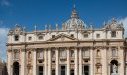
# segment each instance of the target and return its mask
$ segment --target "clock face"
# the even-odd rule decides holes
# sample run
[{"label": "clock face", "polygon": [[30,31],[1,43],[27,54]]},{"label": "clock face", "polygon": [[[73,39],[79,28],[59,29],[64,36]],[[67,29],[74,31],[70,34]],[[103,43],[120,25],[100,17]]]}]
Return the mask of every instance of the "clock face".
[{"label": "clock face", "polygon": [[16,28],[15,33],[19,33],[20,31],[20,29],[18,28]]}]

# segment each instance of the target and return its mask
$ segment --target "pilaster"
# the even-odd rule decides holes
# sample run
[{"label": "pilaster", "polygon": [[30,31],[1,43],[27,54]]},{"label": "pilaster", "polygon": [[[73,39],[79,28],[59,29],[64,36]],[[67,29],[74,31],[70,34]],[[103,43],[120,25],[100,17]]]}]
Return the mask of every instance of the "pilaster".
[{"label": "pilaster", "polygon": [[70,75],[70,57],[69,48],[67,48],[67,75]]},{"label": "pilaster", "polygon": [[124,61],[124,49],[122,48],[118,48],[119,53],[118,51],[119,55],[118,53],[119,56],[118,57],[120,58],[118,62],[119,64],[120,62],[119,70],[118,68],[119,74],[120,75],[124,75],[124,64],[125,66]]},{"label": "pilaster", "polygon": [[45,75],[47,75],[47,69],[48,71],[47,66],[48,68],[47,61],[47,49],[45,49],[44,52],[44,62],[45,60],[44,67],[45,68],[44,71],[45,71],[44,74]]},{"label": "pilaster", "polygon": [[75,73],[74,71],[75,75],[78,75],[78,48],[76,48],[75,51],[75,71],[74,69]]},{"label": "pilaster", "polygon": [[37,66],[35,65],[37,65],[36,54],[36,49],[34,49],[33,52],[33,75],[36,75]]},{"label": "pilaster", "polygon": [[7,59],[8,59],[7,63],[8,71],[8,75],[12,75],[12,66],[10,65],[14,64],[12,62],[13,57],[12,59],[12,50],[8,50],[7,54],[8,53]]},{"label": "pilaster", "polygon": [[94,54],[93,56],[94,52],[93,54],[93,48],[90,48],[90,75],[94,75]]},{"label": "pilaster", "polygon": [[103,47],[105,48],[102,48],[102,50],[101,54],[103,54],[102,57],[102,73],[103,75],[107,75],[108,73],[107,74],[108,70],[107,72],[108,65],[107,58],[107,48]]},{"label": "pilaster", "polygon": [[79,52],[79,75],[82,75],[82,49],[80,47]]},{"label": "pilaster", "polygon": [[56,65],[56,69],[55,72],[56,70],[56,75],[59,75],[59,58],[58,49],[57,47],[55,51],[56,55],[56,61],[55,59]]},{"label": "pilaster", "polygon": [[48,75],[51,75],[51,49],[49,47],[48,52]]},{"label": "pilaster", "polygon": [[25,71],[25,65],[26,67],[25,62],[25,49],[22,49],[21,52],[21,58],[22,56],[21,61],[21,75],[25,75],[26,74]]}]

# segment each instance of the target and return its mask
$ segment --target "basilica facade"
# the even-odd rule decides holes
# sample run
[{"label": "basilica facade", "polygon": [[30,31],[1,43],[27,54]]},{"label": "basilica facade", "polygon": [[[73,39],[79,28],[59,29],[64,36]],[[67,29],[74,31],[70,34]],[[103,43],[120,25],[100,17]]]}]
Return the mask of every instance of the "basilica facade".
[{"label": "basilica facade", "polygon": [[124,31],[123,24],[118,22],[116,21],[118,20],[113,19],[109,22],[104,24],[102,28],[95,28],[91,25],[88,26],[83,20],[81,20],[75,8],[74,7],[71,14],[70,19],[63,23],[61,29],[59,29],[59,25],[57,23],[55,29],[52,29],[51,25],[45,25],[45,30],[38,30],[37,31],[36,26],[34,31],[30,32],[25,31],[25,29],[20,26],[16,25],[16,27],[15,28],[10,30],[8,34],[7,49],[7,63],[8,75],[125,75],[126,73],[126,55],[125,46]]}]

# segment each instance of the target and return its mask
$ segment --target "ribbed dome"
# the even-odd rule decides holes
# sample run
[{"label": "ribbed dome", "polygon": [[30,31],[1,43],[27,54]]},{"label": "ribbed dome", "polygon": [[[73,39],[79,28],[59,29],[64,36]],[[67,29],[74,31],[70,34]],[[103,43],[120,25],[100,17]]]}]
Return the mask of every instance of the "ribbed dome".
[{"label": "ribbed dome", "polygon": [[80,19],[75,9],[76,8],[74,8],[71,15],[71,18],[64,23],[63,23],[67,29],[71,29],[72,30],[76,28],[82,28],[80,29],[86,28],[86,24]]}]

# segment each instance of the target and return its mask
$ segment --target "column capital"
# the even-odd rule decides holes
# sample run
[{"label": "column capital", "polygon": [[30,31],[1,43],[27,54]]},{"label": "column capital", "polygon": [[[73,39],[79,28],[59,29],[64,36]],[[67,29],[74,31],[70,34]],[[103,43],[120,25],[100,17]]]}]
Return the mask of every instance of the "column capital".
[{"label": "column capital", "polygon": [[50,48],[52,47],[49,47],[45,49],[49,50],[52,49]]},{"label": "column capital", "polygon": [[27,50],[25,49],[21,49],[22,52],[25,52]]},{"label": "column capital", "polygon": [[59,47],[55,47],[56,50],[59,50]]},{"label": "column capital", "polygon": [[74,47],[74,49],[78,50],[82,47]]},{"label": "column capital", "polygon": [[7,50],[8,52],[12,52],[12,50],[10,49]]},{"label": "column capital", "polygon": [[44,48],[42,49],[47,50],[47,48]]},{"label": "column capital", "polygon": [[125,49],[125,47],[123,46],[118,47],[121,49]]},{"label": "column capital", "polygon": [[31,50],[36,52],[37,50],[37,48],[34,48]]}]

